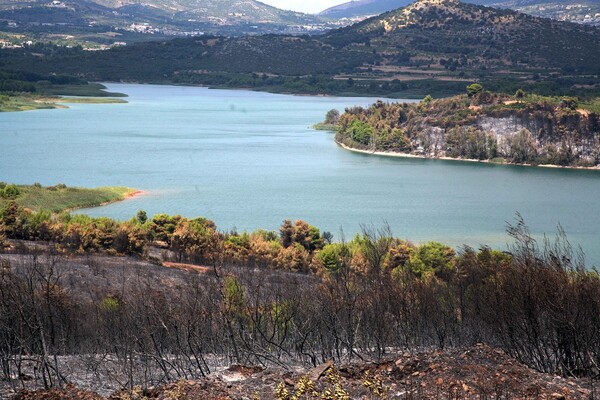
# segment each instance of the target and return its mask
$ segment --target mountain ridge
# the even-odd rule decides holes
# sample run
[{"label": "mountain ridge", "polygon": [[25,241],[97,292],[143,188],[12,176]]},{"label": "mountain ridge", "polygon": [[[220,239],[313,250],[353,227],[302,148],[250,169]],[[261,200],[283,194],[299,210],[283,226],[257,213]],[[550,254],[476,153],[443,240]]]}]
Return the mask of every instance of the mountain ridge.
[{"label": "mountain ridge", "polygon": [[[467,3],[502,8],[506,8],[536,16],[540,16],[567,21],[585,23],[593,25],[600,25],[600,0],[565,0],[561,1],[549,0],[463,0]],[[410,0],[355,0],[328,8],[318,14],[322,16],[332,18],[358,18],[376,15],[404,7],[410,4]]]}]

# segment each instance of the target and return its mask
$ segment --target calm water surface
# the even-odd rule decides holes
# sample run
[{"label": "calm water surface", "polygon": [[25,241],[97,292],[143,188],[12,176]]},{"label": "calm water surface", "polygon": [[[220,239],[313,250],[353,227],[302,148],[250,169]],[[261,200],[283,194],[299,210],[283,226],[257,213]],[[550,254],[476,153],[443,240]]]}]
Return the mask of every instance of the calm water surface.
[{"label": "calm water surface", "polygon": [[374,99],[308,97],[279,95],[245,91],[161,86],[109,84],[109,90],[127,93],[129,104],[101,105],[72,105],[70,109],[0,114],[0,180],[19,183],[64,184],[89,187],[119,185],[142,189],[150,193],[133,200],[84,211],[90,215],[129,219],[141,208],[151,214],[162,213],[203,216],[214,220],[221,229],[253,230],[258,228],[277,229],[284,219],[303,219],[339,237],[341,228],[348,237],[359,231],[360,225],[389,223],[395,235],[415,241],[439,240],[455,246],[489,244],[503,249],[510,240],[505,233],[506,222],[513,222],[517,211],[521,213],[534,232],[554,234],[558,223],[562,224],[572,242],[582,246],[592,264],[600,265],[600,171],[581,171],[488,165],[446,161],[391,158],[352,153],[335,146],[332,133],[316,132],[308,127],[321,120],[328,109],[370,104]]}]

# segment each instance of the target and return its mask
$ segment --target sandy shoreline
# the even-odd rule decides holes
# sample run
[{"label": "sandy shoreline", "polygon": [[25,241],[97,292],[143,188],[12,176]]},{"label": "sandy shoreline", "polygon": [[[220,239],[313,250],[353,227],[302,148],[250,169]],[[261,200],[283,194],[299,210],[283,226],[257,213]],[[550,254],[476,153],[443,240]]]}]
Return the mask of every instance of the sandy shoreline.
[{"label": "sandy shoreline", "polygon": [[130,192],[125,194],[124,194],[122,198],[117,199],[102,203],[98,205],[90,207],[84,207],[87,208],[91,208],[100,207],[104,206],[123,201],[133,200],[133,199],[149,194],[149,192],[148,191],[138,190],[134,190]]},{"label": "sandy shoreline", "polygon": [[441,157],[432,157],[407,153],[394,152],[374,151],[352,148],[336,140],[336,144],[346,150],[364,154],[381,156],[403,158],[411,158],[437,160],[452,161],[475,163],[484,163],[498,165],[523,166],[530,167],[552,168],[559,169],[589,170],[596,171],[600,170],[600,166],[588,167],[567,166],[563,166],[547,164],[534,165],[528,164],[516,164],[507,162],[505,163],[495,163],[488,160],[469,159],[448,157],[445,156]]},{"label": "sandy shoreline", "polygon": [[147,195],[151,192],[148,191],[140,190],[133,190],[130,192],[125,194],[120,198],[112,200],[98,204],[89,206],[77,207],[71,208],[64,211],[70,212],[84,209],[88,209],[106,206],[118,202],[131,200],[142,196]]},{"label": "sandy shoreline", "polygon": [[149,192],[147,191],[140,190],[136,190],[126,194],[125,195],[122,200],[115,200],[117,201],[121,201],[128,200],[143,196],[149,194]]}]

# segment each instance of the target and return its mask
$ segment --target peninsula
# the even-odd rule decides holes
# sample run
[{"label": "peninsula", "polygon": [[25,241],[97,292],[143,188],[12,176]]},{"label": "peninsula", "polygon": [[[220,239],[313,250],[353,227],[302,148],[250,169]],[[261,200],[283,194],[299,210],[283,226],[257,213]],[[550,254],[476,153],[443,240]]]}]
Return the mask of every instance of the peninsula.
[{"label": "peninsula", "polygon": [[0,182],[0,209],[6,207],[9,203],[14,202],[19,206],[36,212],[43,211],[47,211],[55,213],[73,209],[93,207],[107,204],[128,199],[143,193],[142,191],[126,187],[100,187],[95,189],[72,187],[68,187],[64,184],[60,184],[44,187],[38,183],[31,185],[22,185],[8,184],[4,182]]},{"label": "peninsula", "polygon": [[539,165],[586,168],[596,168],[600,163],[600,120],[598,99],[581,102],[576,98],[566,97],[545,97],[517,91],[514,96],[488,92],[478,83],[468,86],[467,94],[444,99],[434,100],[429,96],[419,103],[399,103],[387,104],[379,101],[368,108],[356,107],[347,109],[339,118],[337,126],[336,142],[346,149],[383,155],[480,161],[529,165]]}]

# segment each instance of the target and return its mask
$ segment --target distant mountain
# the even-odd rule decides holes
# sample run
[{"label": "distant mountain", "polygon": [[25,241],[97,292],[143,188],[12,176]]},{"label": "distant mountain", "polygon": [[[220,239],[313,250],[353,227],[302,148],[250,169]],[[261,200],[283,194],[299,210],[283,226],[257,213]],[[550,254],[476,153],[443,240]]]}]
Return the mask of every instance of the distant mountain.
[{"label": "distant mountain", "polygon": [[285,32],[286,27],[322,24],[323,20],[317,16],[278,9],[255,0],[0,0],[0,28],[3,21],[25,28],[56,25],[82,27],[98,25],[121,27],[142,23],[149,26],[148,30],[158,26],[162,28],[177,28],[181,30],[206,30],[214,32],[210,27],[221,28],[240,26],[251,32],[253,28],[257,33],[274,32]]},{"label": "distant mountain", "polygon": [[178,19],[195,19],[199,21],[210,21],[236,23],[276,23],[283,24],[316,22],[316,17],[296,12],[281,10],[255,0],[91,0],[110,9],[120,9],[124,7],[139,6],[153,8]]},{"label": "distant mountain", "polygon": [[355,0],[326,9],[318,14],[330,18],[338,18],[336,19],[370,16],[377,15],[396,9],[404,7],[413,2],[410,0]]},{"label": "distant mountain", "polygon": [[[600,25],[600,0],[486,0],[464,0],[465,2],[475,4],[501,8],[507,8],[536,16],[544,17],[567,21]],[[404,7],[412,2],[409,0],[355,0],[332,7],[322,11],[319,15],[330,18],[351,18],[378,15],[396,9]]]}]

